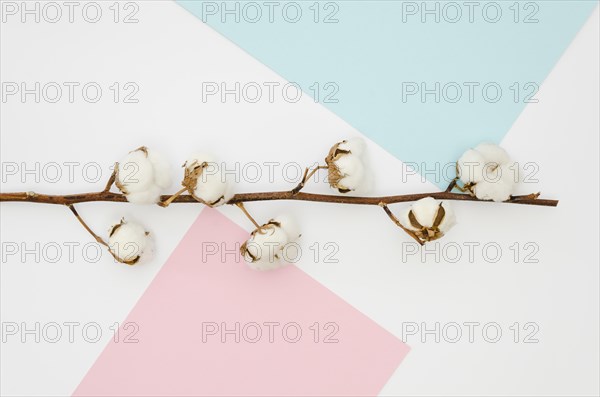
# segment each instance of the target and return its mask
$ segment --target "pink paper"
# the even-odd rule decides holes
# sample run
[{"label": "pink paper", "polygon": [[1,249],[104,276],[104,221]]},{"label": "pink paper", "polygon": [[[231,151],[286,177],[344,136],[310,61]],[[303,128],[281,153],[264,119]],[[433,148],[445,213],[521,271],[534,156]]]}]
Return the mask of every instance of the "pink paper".
[{"label": "pink paper", "polygon": [[[410,349],[409,347],[293,265],[270,273],[251,271],[237,254],[229,253],[222,259],[223,248],[233,252],[247,237],[247,233],[216,210],[206,209],[200,215],[123,324],[136,323],[139,329],[133,338],[138,343],[123,343],[124,337],[134,331],[133,327],[121,330],[119,343],[111,341],[75,391],[74,396],[369,396],[377,395]],[[216,248],[221,252],[210,255]]]}]

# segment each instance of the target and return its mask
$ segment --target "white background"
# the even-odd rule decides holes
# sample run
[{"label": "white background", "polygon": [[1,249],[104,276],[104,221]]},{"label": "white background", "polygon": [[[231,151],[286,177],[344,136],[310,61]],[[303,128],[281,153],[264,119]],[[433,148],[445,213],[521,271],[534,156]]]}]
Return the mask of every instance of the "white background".
[{"label": "white background", "polygon": [[[312,203],[252,203],[247,206],[260,221],[288,210],[301,220],[304,248],[333,241],[339,246],[338,264],[315,262],[311,255],[304,256],[298,266],[395,335],[404,339],[413,349],[382,391],[382,395],[597,395],[599,391],[598,149],[599,25],[597,8],[539,90],[539,103],[528,106],[501,143],[520,163],[533,162],[539,164],[538,181],[521,187],[522,192],[543,191],[543,196],[562,200],[557,208],[455,202],[459,223],[437,247],[442,250],[455,243],[464,248],[457,263],[405,254],[410,240],[386,218],[380,208],[346,207]],[[77,162],[72,184],[65,168],[56,184],[43,179],[37,184],[31,175],[3,175],[2,191],[75,192],[101,190],[112,163],[139,145],[158,147],[172,159],[174,176],[191,150],[213,151],[229,163],[271,162],[309,164],[322,160],[332,142],[360,133],[308,97],[295,104],[278,99],[273,103],[201,103],[202,81],[285,81],[173,2],[141,2],[138,24],[114,24],[108,16],[99,23],[21,23],[15,19],[1,25],[1,82],[97,82],[104,90],[99,103],[86,103],[76,89],[74,104],[64,99],[55,104],[8,99],[0,111],[2,167],[11,162],[33,164]],[[123,214],[144,222],[152,231],[159,246],[153,262],[132,268],[113,263],[106,254],[98,264],[81,261],[80,249],[75,248],[76,260],[70,263],[66,247],[57,263],[16,255],[3,259],[0,276],[2,322],[96,322],[105,328],[124,319],[201,210],[200,205],[180,205],[165,209],[96,203],[79,206],[81,214],[96,231],[103,231]],[[106,331],[99,343],[87,343],[78,338],[76,343],[22,343],[16,336],[1,344],[1,395],[68,395],[74,390],[112,335]],[[36,244],[75,242],[84,245],[92,240],[64,207],[2,203],[1,243]],[[407,323],[424,323],[429,328],[451,322],[499,323],[505,333],[497,344],[485,342],[479,329],[472,344],[464,338],[456,344],[402,334]],[[368,140],[370,163],[376,173],[376,194],[435,191],[436,187],[417,176],[399,177],[402,163]],[[115,82],[134,82],[140,87],[137,104],[115,104],[109,87]],[[281,166],[275,168],[276,183],[270,184],[266,175],[259,183],[239,182],[239,191],[285,190],[294,184],[284,181]],[[538,344],[515,343],[509,327],[515,322],[539,324]],[[479,248],[470,262],[467,243],[497,243],[504,252],[497,264],[488,262]],[[536,244],[538,263],[523,263],[524,248],[517,262],[510,248],[515,242]],[[103,180],[91,185],[80,175],[84,163],[97,162],[105,172]],[[249,231],[250,224],[235,208],[223,208],[226,215]],[[326,185],[313,183],[307,190],[326,193]]]}]

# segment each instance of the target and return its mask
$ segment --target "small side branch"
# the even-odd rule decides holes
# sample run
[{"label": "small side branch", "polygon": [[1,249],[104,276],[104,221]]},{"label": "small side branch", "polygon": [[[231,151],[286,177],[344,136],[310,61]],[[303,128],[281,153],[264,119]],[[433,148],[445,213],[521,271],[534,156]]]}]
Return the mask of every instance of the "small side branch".
[{"label": "small side branch", "polygon": [[401,224],[401,223],[385,203],[383,203],[383,202],[379,204],[384,210],[391,220],[399,227],[403,230],[416,241],[422,246],[425,244],[414,232],[408,229]]},{"label": "small side branch", "polygon": [[161,196],[161,201],[159,201],[158,205],[162,207],[167,207],[175,200],[187,190],[187,187],[183,187],[183,188],[174,194],[163,201]]},{"label": "small side branch", "polygon": [[89,227],[78,213],[74,205],[68,205],[68,207],[80,223],[90,235],[92,235],[97,242],[107,247],[108,247],[108,244]]},{"label": "small side branch", "polygon": [[116,180],[117,171],[118,165],[118,163],[115,163],[113,172],[112,173],[108,180],[104,189],[103,188],[103,192],[109,192]]},{"label": "small side branch", "polygon": [[458,177],[454,179],[453,179],[448,186],[445,191],[446,192],[448,193],[452,191],[457,185]]},{"label": "small side branch", "polygon": [[246,216],[253,224],[258,230],[261,227],[249,213],[245,207],[243,203],[237,203],[236,206],[242,210],[242,211]]},{"label": "small side branch", "polygon": [[311,171],[310,168],[306,168],[304,175],[300,183],[291,191],[292,195],[296,195],[297,194],[303,189],[305,185],[312,176],[317,172],[322,169],[326,169],[329,167],[325,166],[318,166]]},{"label": "small side branch", "polygon": [[534,193],[526,195],[521,195],[511,196],[509,200],[509,202],[517,202],[523,200],[536,200],[541,194],[541,192],[536,192],[538,193]]}]

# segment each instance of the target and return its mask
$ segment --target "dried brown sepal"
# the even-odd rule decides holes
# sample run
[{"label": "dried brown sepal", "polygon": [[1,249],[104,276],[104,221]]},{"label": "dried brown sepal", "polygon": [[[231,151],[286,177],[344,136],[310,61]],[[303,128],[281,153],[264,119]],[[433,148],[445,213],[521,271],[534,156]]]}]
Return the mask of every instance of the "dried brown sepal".
[{"label": "dried brown sepal", "polygon": [[[281,223],[277,222],[274,220],[270,220],[269,222],[259,227],[252,232],[251,233],[251,238],[249,239],[241,245],[240,250],[242,257],[245,257],[247,254],[251,259],[252,264],[258,260],[248,249],[248,242],[257,234],[266,234],[270,230],[274,229],[276,227],[281,227]],[[274,254],[275,258],[279,259],[279,254]]]},{"label": "dried brown sepal", "polygon": [[189,166],[186,162],[183,166],[185,170],[184,173],[184,178],[182,184],[187,190],[190,195],[197,201],[202,203],[210,207],[214,206],[221,203],[226,197],[222,196],[218,199],[213,202],[207,202],[194,194],[198,183],[198,180],[202,175],[205,169],[209,166],[209,162],[203,162],[199,165],[196,161]]},{"label": "dried brown sepal", "polygon": [[243,243],[240,248],[240,253],[242,257],[246,257],[247,254],[251,259],[253,263],[254,262],[256,261],[256,257],[255,257],[248,251],[247,247],[248,241],[247,241]]},{"label": "dried brown sepal", "polygon": [[345,155],[351,154],[351,151],[338,148],[342,144],[347,143],[347,141],[343,141],[336,144],[331,148],[329,153],[325,160],[327,165],[328,173],[328,181],[331,187],[337,189],[341,193],[345,194],[351,192],[352,190],[340,184],[341,180],[344,176],[340,171],[335,162]]},{"label": "dried brown sepal", "polygon": [[141,258],[142,257],[138,255],[138,256],[130,260],[124,260],[118,257],[117,256],[115,253],[110,250],[109,251],[113,257],[114,258],[119,262],[127,265],[132,266],[138,263]]},{"label": "dried brown sepal", "polygon": [[144,153],[147,158],[148,154],[148,150],[146,146],[142,146],[132,151],[133,152],[140,151]]},{"label": "dried brown sepal", "polygon": [[471,182],[462,185],[461,187],[458,183],[459,179],[460,181],[461,174],[459,164],[458,162],[455,163],[456,175],[456,181],[453,185],[452,183],[452,188],[456,188],[460,191],[464,193],[468,193],[472,196],[475,197],[474,188],[476,184],[477,183]]},{"label": "dried brown sepal", "polygon": [[112,227],[109,233],[109,237],[112,237],[117,230],[125,223],[124,220],[125,219],[121,219],[120,223],[117,224]]}]

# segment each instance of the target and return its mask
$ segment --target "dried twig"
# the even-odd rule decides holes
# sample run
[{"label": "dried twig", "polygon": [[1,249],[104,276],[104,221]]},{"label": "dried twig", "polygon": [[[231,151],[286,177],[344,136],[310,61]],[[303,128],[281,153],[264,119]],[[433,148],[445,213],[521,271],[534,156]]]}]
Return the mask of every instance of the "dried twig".
[{"label": "dried twig", "polygon": [[[375,197],[356,197],[344,195],[331,195],[315,194],[300,192],[295,194],[291,191],[244,193],[234,195],[226,204],[233,205],[240,203],[259,201],[289,200],[358,205],[378,205],[382,202],[388,204],[416,201],[426,197],[442,200],[470,201],[481,202],[491,202],[493,201],[482,200],[467,194],[445,192],[435,192]],[[126,196],[121,193],[103,192],[98,192],[64,195],[48,195],[31,192],[0,193],[0,202],[23,202],[68,205],[89,202],[127,202]],[[559,200],[539,199],[537,193],[531,195],[515,196],[503,203],[554,207],[558,205]],[[200,203],[190,195],[181,195],[171,201],[174,203]],[[169,200],[173,195],[161,195],[161,202]]]}]

